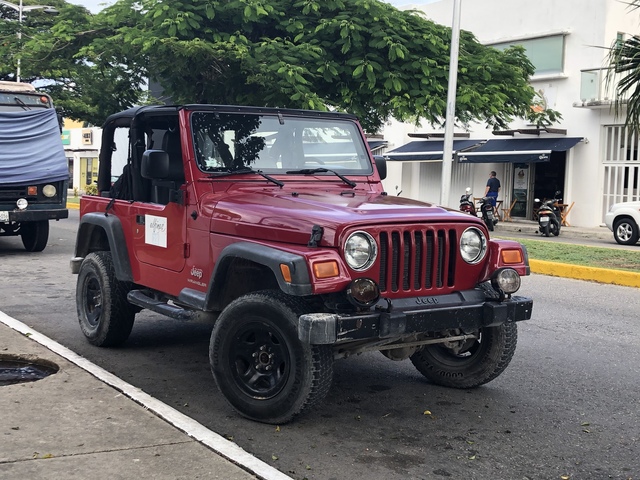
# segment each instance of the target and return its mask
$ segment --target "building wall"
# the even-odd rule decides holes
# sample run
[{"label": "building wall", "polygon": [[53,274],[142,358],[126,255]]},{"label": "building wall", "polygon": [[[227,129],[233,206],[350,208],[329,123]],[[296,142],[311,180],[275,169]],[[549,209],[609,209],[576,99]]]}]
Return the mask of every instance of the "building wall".
[{"label": "building wall", "polygon": [[[525,0],[477,0],[461,2],[461,28],[472,32],[481,43],[489,44],[548,35],[566,31],[564,67],[563,75],[532,77],[531,83],[535,90],[543,92],[549,107],[560,112],[564,118],[552,127],[567,129],[567,136],[584,137],[584,140],[567,153],[567,166],[563,196],[566,203],[576,202],[570,217],[571,225],[590,227],[602,224],[604,210],[609,207],[603,203],[603,126],[624,123],[624,118],[615,118],[611,108],[576,108],[573,103],[581,103],[581,70],[606,67],[606,48],[612,44],[618,32],[637,33],[640,26],[640,11],[630,11],[625,3],[617,0],[539,0],[533,3]],[[467,169],[468,182],[475,192],[483,191],[489,170],[496,170],[504,185],[509,186],[511,167],[499,164],[479,164]],[[434,131],[432,127],[407,125],[392,121],[384,128],[384,137],[391,149],[409,142],[408,132]],[[428,18],[440,24],[451,25],[453,17],[453,0],[441,0],[434,3],[412,7],[424,11]],[[458,190],[462,180],[452,176],[451,194],[448,205],[455,207],[460,194]],[[472,125],[471,138],[494,138],[488,130],[481,125]],[[403,195],[420,198],[422,186],[415,183],[408,188],[402,185]],[[439,199],[439,183],[430,178],[429,189],[431,198]],[[389,161],[392,165],[390,171],[410,169],[415,172],[416,166]],[[510,128],[523,128],[527,126],[524,120],[515,120]],[[437,196],[432,187],[437,183]],[[395,180],[398,176],[389,175]]]},{"label": "building wall", "polygon": [[101,129],[97,128],[80,128],[75,126],[70,128],[63,128],[63,139],[65,154],[70,164],[71,188],[71,195],[75,194],[79,195],[85,192],[88,184],[92,184],[97,179],[98,163],[98,159],[101,141]]}]

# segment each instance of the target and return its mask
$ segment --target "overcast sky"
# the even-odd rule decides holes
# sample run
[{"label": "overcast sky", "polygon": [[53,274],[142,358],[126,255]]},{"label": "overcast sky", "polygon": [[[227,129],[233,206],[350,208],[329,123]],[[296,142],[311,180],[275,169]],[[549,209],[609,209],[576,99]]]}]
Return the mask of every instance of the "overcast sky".
[{"label": "overcast sky", "polygon": [[[70,3],[81,5],[89,9],[91,12],[96,13],[106,6],[113,4],[115,0],[70,0]],[[387,2],[397,7],[400,7],[410,5],[421,5],[431,3],[438,0],[387,0]]]}]

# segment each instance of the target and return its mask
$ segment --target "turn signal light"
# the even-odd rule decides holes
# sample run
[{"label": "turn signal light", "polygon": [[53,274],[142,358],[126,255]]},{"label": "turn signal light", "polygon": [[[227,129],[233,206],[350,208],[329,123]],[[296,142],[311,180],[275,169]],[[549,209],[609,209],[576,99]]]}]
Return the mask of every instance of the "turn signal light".
[{"label": "turn signal light", "polygon": [[319,279],[335,277],[339,275],[339,270],[338,265],[336,261],[329,261],[327,262],[321,262],[313,264],[313,270],[315,277]]},{"label": "turn signal light", "polygon": [[503,263],[508,264],[516,264],[523,263],[522,252],[519,250],[501,250],[501,255]]},{"label": "turn signal light", "polygon": [[286,282],[291,283],[292,278],[290,268],[287,264],[280,264],[280,269],[283,277]]},{"label": "turn signal light", "polygon": [[27,192],[29,196],[36,196],[38,191],[37,186],[28,186]]}]

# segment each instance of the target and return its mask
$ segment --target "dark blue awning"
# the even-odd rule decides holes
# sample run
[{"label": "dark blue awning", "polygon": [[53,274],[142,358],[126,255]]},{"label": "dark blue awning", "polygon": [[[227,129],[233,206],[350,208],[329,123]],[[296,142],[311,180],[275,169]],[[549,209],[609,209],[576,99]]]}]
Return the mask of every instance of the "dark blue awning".
[{"label": "dark blue awning", "polygon": [[584,138],[581,137],[556,137],[550,138],[508,139],[492,139],[477,148],[467,152],[459,153],[456,156],[459,162],[474,163],[525,163],[546,162],[550,161],[552,152],[559,152],[566,151],[573,147]]},{"label": "dark blue awning", "polygon": [[[410,142],[386,153],[385,157],[392,161],[441,161],[443,157],[444,140],[420,140]],[[475,140],[466,139],[462,140],[453,140],[453,152],[456,153],[482,143],[485,140]]]},{"label": "dark blue awning", "polygon": [[384,140],[372,139],[368,139],[367,142],[369,147],[371,151],[373,151],[377,149],[385,147],[388,143],[388,142]]}]

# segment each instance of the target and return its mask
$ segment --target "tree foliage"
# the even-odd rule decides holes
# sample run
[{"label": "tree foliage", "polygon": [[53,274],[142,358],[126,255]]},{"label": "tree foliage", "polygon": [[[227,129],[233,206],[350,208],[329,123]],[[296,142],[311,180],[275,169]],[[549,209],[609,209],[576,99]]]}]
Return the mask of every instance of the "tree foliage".
[{"label": "tree foliage", "polygon": [[[94,17],[72,18],[71,13],[63,13],[47,32],[34,36],[29,46],[43,63],[37,77],[57,78],[54,97],[66,103],[77,117],[96,119],[108,108],[135,103],[140,93],[138,88],[144,75],[160,83],[174,103],[212,103],[342,110],[357,114],[366,130],[376,132],[390,116],[402,121],[443,123],[446,111],[451,29],[431,22],[419,13],[402,11],[376,0],[121,0]],[[470,32],[461,32],[456,111],[460,124],[478,120],[496,128],[506,128],[513,117],[527,117],[534,91],[527,81],[534,69],[519,46],[502,52],[480,44]],[[60,81],[63,64],[72,60],[73,70],[64,82]],[[63,53],[54,70],[46,59]]]},{"label": "tree foliage", "polygon": [[[625,124],[633,130],[640,130],[640,35],[634,35],[623,42],[615,41],[609,51],[609,62],[610,68],[607,78],[608,83],[612,84],[617,80],[615,86],[615,110],[617,115],[626,105],[626,113]],[[631,11],[640,8],[640,0],[629,0],[628,4]]]}]

